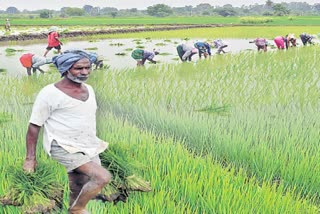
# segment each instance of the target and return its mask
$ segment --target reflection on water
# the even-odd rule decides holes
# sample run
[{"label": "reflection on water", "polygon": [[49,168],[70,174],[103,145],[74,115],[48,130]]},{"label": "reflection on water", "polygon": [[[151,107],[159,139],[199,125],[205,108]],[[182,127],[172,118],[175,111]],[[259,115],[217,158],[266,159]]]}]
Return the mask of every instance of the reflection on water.
[{"label": "reflection on water", "polygon": [[[154,60],[160,63],[181,63],[177,54],[176,46],[181,43],[187,43],[192,45],[197,41],[205,41],[202,39],[195,39],[187,42],[180,39],[153,40],[143,39],[139,40],[133,39],[106,39],[92,42],[86,41],[77,41],[67,42],[62,46],[62,50],[73,49],[87,49],[88,52],[94,52],[104,57],[104,64],[110,66],[110,70],[115,69],[132,68],[136,67],[136,61],[131,58],[131,51],[139,46],[143,46],[143,49],[152,51],[155,48],[162,54],[155,56]],[[47,45],[46,40],[42,41],[36,40],[38,41],[19,42],[19,44],[10,43],[10,45],[6,44],[0,44],[0,63],[1,61],[0,69],[6,69],[8,75],[17,76],[26,75],[26,69],[19,63],[19,57],[24,53],[28,53],[28,52],[40,55],[44,54]],[[225,51],[233,53],[246,50],[256,50],[256,46],[245,39],[224,39],[224,40],[228,46]],[[6,48],[11,48],[17,50],[21,50],[21,52],[16,52],[14,55],[8,56],[5,51]],[[52,49],[47,56],[48,57],[54,56],[54,49]],[[48,64],[40,67],[44,70],[48,70]],[[198,60],[198,56],[194,55],[193,60]],[[213,56],[215,55],[216,49],[212,49]],[[147,62],[146,62],[146,66],[153,66]],[[269,41],[271,45],[274,41]]]}]

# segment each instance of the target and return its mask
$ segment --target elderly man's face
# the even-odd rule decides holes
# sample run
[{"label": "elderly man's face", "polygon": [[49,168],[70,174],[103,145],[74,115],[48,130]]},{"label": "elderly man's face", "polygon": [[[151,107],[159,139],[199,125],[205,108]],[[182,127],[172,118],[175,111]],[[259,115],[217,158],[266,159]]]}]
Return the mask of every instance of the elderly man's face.
[{"label": "elderly man's face", "polygon": [[82,58],[74,64],[73,65],[69,70],[67,75],[67,79],[68,78],[73,81],[79,83],[86,81],[91,71],[91,63],[89,59],[87,58]]}]

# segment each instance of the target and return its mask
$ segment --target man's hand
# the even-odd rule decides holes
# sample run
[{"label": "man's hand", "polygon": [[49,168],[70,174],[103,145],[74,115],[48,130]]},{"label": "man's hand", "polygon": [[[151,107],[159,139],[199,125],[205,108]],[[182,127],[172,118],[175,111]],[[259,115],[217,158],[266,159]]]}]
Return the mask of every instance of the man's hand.
[{"label": "man's hand", "polygon": [[63,44],[61,41],[60,43],[61,47]]},{"label": "man's hand", "polygon": [[34,172],[37,165],[37,161],[35,160],[30,160],[26,159],[23,165],[23,170],[28,173],[32,173]]}]

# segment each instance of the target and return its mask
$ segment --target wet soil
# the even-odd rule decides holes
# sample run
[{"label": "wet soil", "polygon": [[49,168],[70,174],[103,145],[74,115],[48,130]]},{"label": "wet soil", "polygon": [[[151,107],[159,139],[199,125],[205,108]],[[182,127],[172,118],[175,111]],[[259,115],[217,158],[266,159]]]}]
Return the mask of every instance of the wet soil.
[{"label": "wet soil", "polygon": [[[138,25],[133,28],[132,29],[130,25],[130,28],[122,27],[114,29],[98,30],[90,30],[77,31],[63,32],[59,33],[61,37],[65,38],[76,37],[80,37],[103,34],[108,34],[131,33],[141,32],[160,31],[177,30],[181,29],[200,28],[222,27],[225,25],[217,24],[208,24],[204,25],[160,25],[144,26]],[[43,39],[47,39],[47,33],[22,33],[20,34],[10,35],[6,35],[0,36],[0,42],[11,41],[21,41],[30,40]]]}]

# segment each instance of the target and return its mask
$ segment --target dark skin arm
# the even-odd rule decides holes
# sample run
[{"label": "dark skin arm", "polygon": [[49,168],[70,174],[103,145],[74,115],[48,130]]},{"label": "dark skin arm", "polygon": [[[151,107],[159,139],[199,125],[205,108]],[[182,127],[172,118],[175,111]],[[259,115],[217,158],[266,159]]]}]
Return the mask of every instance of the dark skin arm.
[{"label": "dark skin arm", "polygon": [[157,62],[152,59],[147,59],[154,64],[157,64],[155,63]]},{"label": "dark skin arm", "polygon": [[29,172],[34,172],[37,164],[36,157],[36,150],[37,142],[39,134],[41,127],[31,123],[29,123],[28,129],[26,137],[26,158],[24,162],[23,167],[24,171]]},{"label": "dark skin arm", "polygon": [[39,67],[35,69],[39,70],[41,73],[44,73],[44,70],[43,70]]},{"label": "dark skin arm", "polygon": [[144,65],[146,61],[147,60],[153,63],[153,64],[157,64],[155,63],[157,62],[152,59],[143,58],[141,62],[142,65]]},{"label": "dark skin arm", "polygon": [[31,76],[31,67],[28,67],[27,70],[28,75]]}]

